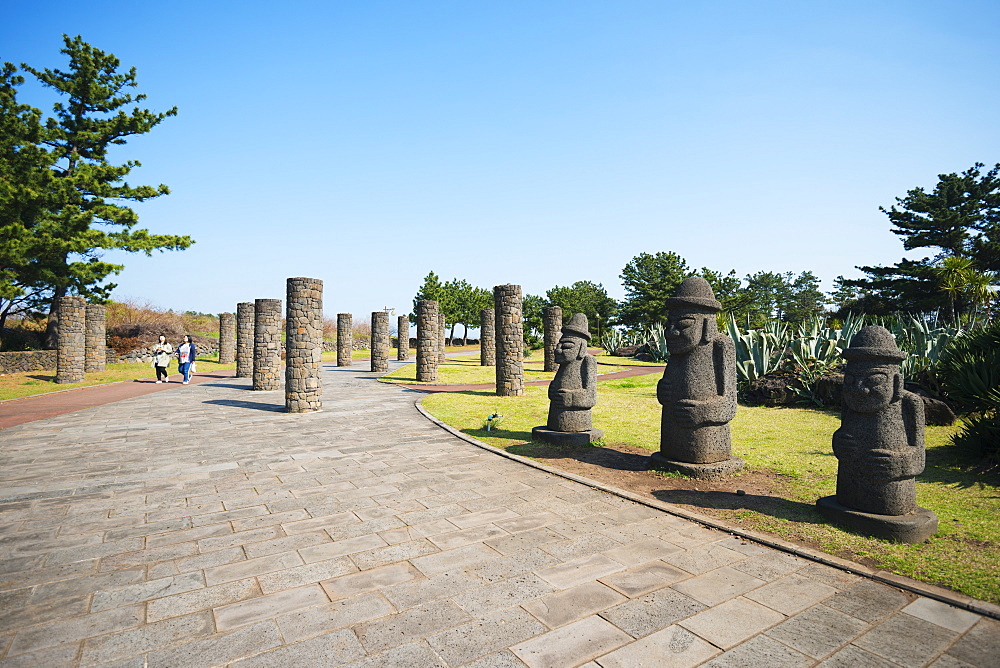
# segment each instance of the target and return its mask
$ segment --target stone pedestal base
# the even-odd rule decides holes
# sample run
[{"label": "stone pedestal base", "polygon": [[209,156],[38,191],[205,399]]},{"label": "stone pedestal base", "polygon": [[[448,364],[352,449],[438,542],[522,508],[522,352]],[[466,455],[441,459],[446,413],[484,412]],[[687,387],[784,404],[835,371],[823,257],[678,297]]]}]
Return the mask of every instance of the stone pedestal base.
[{"label": "stone pedestal base", "polygon": [[745,461],[735,457],[717,462],[709,463],[693,463],[667,459],[659,451],[651,455],[649,468],[674,471],[693,478],[702,479],[717,479],[724,478],[739,472],[745,467]]},{"label": "stone pedestal base", "polygon": [[598,429],[594,429],[578,432],[566,432],[550,430],[545,426],[537,426],[532,429],[532,438],[552,444],[563,446],[585,446],[599,439],[603,438],[604,432]]},{"label": "stone pedestal base", "polygon": [[841,505],[835,495],[820,498],[816,503],[819,512],[830,521],[852,531],[900,543],[917,543],[923,541],[935,533],[938,527],[938,519],[935,512],[918,507],[913,513],[900,516],[879,515],[860,511]]}]

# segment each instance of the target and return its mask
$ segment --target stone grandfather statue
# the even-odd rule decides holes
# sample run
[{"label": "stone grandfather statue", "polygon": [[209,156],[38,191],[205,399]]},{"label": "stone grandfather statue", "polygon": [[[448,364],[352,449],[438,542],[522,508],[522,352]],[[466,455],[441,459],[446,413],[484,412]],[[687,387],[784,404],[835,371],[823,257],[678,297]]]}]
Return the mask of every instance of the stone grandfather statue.
[{"label": "stone grandfather statue", "polygon": [[696,478],[716,478],[738,472],[745,466],[742,459],[732,457],[729,423],[735,415],[737,403],[735,346],[729,337],[718,332],[715,315],[722,308],[707,281],[700,277],[689,277],[682,282],[674,296],[666,301],[669,311],[665,334],[669,357],[663,376],[657,386],[657,399],[662,406],[660,451],[651,456],[651,467],[677,471]]},{"label": "stone grandfather statue", "polygon": [[559,367],[547,390],[550,403],[547,425],[533,428],[533,436],[549,442],[564,445],[584,445],[603,437],[603,431],[592,428],[591,408],[596,404],[596,359],[587,352],[587,345],[591,338],[587,317],[579,312],[562,328],[561,337],[555,350],[555,360]]},{"label": "stone grandfather statue", "polygon": [[899,365],[906,355],[898,349],[891,332],[880,326],[869,326],[860,330],[842,354],[847,361],[844,377],[842,422],[832,439],[833,451],[838,460],[837,494],[817,501],[820,511],[828,518],[853,530],[900,542],[919,542],[933,534],[938,526],[934,512],[917,507],[915,477],[923,471],[925,462],[923,401],[919,396],[904,390]]}]

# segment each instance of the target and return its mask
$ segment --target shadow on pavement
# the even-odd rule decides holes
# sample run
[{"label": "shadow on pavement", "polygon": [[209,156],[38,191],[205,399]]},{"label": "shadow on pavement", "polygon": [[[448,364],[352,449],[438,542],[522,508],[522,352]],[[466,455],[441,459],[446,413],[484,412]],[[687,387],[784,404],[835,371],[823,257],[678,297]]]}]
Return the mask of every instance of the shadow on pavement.
[{"label": "shadow on pavement", "polygon": [[221,399],[216,400],[209,400],[202,403],[209,404],[220,405],[273,412],[285,412],[285,404],[276,404],[248,401]]}]

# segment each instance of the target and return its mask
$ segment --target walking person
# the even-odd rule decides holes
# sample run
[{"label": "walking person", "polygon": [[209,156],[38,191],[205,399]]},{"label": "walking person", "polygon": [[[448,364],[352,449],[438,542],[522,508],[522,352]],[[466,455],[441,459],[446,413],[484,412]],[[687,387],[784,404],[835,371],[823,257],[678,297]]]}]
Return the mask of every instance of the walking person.
[{"label": "walking person", "polygon": [[179,372],[183,374],[183,384],[189,384],[191,371],[191,368],[194,363],[196,355],[196,348],[189,335],[183,335],[183,342],[177,348],[177,355],[179,363]]},{"label": "walking person", "polygon": [[156,373],[156,383],[160,383],[169,382],[167,368],[169,364],[173,348],[167,341],[165,335],[161,334],[158,341],[153,350],[154,356],[153,363]]}]

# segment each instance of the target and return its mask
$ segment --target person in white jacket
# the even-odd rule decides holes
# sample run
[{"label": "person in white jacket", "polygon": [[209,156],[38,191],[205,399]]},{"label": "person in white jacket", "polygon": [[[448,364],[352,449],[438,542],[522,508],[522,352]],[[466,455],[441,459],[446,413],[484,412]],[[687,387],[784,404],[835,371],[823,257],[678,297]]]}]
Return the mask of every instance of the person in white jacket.
[{"label": "person in white jacket", "polygon": [[153,365],[156,371],[156,383],[169,382],[167,368],[169,364],[173,350],[171,345],[167,341],[165,336],[161,334],[158,342],[154,347],[154,356]]}]

